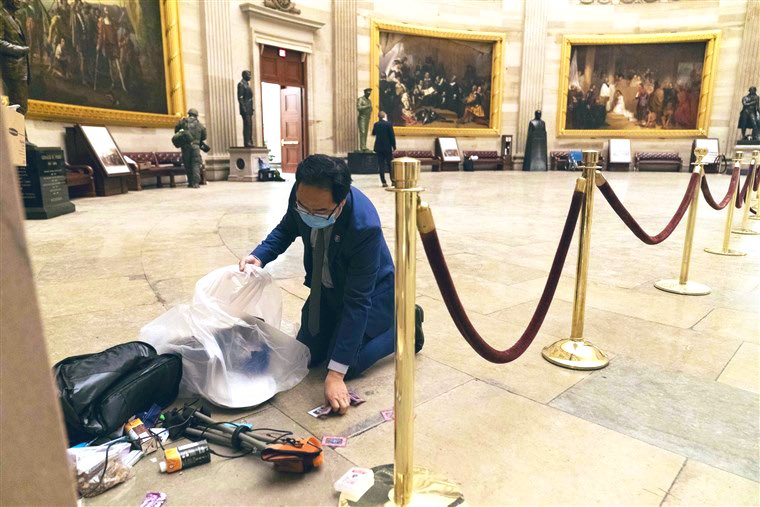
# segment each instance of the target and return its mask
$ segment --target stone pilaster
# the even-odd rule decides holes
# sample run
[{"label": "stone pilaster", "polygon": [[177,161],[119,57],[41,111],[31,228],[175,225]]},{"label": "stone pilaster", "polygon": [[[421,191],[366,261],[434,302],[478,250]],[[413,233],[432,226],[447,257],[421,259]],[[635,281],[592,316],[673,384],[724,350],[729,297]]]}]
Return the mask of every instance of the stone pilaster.
[{"label": "stone pilaster", "polygon": [[211,150],[204,158],[206,162],[208,179],[226,179],[229,162],[228,147],[242,144],[242,139],[238,139],[236,128],[237,112],[236,84],[243,69],[234,69],[231,51],[233,50],[229,2],[202,2],[203,28],[203,36],[206,70],[206,111],[205,124],[207,128],[208,140]]},{"label": "stone pilaster", "polygon": [[358,132],[356,122],[356,100],[358,96],[357,71],[357,7],[356,0],[342,0],[333,3],[333,40],[334,84],[334,126],[333,131],[335,152],[339,155],[345,154],[358,148]]},{"label": "stone pilaster", "polygon": [[729,119],[727,143],[723,150],[729,157],[733,155],[733,149],[740,136],[740,132],[737,128],[741,107],[741,98],[746,95],[750,86],[760,87],[760,39],[760,0],[748,0],[747,7],[735,83],[731,113]]},{"label": "stone pilaster", "polygon": [[535,111],[542,109],[542,103],[544,88],[545,43],[547,36],[547,29],[549,0],[525,0],[524,11],[520,93],[517,129],[515,143],[515,152],[518,158],[523,158],[529,122],[533,119]]}]

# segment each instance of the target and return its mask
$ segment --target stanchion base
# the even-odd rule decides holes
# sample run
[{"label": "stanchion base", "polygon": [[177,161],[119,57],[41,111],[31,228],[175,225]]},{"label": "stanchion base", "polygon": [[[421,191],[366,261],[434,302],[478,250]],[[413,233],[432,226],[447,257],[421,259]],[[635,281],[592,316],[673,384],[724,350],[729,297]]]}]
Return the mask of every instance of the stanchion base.
[{"label": "stanchion base", "polygon": [[708,286],[700,283],[689,281],[682,285],[678,279],[665,279],[657,282],[653,285],[658,289],[667,292],[683,295],[706,295],[711,293],[711,288]]},{"label": "stanchion base", "polygon": [[760,231],[755,231],[751,229],[746,229],[739,228],[735,229],[732,229],[732,233],[736,234],[749,235],[760,235]]},{"label": "stanchion base", "polygon": [[708,253],[719,255],[728,256],[745,256],[746,252],[731,249],[725,250],[721,248],[705,248],[704,251]]},{"label": "stanchion base", "polygon": [[542,351],[542,356],[548,361],[556,365],[566,368],[578,370],[594,370],[606,367],[609,363],[608,357],[597,347],[585,340],[562,339],[546,347]]},{"label": "stanchion base", "polygon": [[[422,467],[415,467],[414,476],[414,492],[411,503],[407,505],[416,506],[445,507],[466,506],[461,488],[458,484],[450,481]],[[342,493],[339,500],[339,507],[360,506],[381,506],[390,507],[395,505],[393,500],[394,464],[387,464],[374,467],[374,485],[356,502],[352,502],[346,499]]]}]

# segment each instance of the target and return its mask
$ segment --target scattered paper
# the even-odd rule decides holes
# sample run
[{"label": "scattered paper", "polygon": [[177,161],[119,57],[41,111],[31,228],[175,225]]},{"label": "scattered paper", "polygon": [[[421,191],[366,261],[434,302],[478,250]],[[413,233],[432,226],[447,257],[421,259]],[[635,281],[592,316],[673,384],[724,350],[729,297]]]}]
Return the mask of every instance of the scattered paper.
[{"label": "scattered paper", "polygon": [[167,496],[164,492],[148,492],[146,496],[140,507],[161,507],[165,503]]},{"label": "scattered paper", "polygon": [[390,409],[381,411],[382,418],[386,421],[391,421],[395,419],[394,413],[394,409]]},{"label": "scattered paper", "polygon": [[331,436],[324,436],[322,439],[322,445],[335,448],[336,447],[345,447],[347,444],[347,437]]}]

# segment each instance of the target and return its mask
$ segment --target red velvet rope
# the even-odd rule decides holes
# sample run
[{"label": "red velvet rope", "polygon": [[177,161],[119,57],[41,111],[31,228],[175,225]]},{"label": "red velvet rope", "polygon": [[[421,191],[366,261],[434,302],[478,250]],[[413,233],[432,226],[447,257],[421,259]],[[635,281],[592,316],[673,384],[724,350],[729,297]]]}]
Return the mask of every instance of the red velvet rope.
[{"label": "red velvet rope", "polygon": [[730,202],[736,191],[737,182],[740,175],[740,168],[735,167],[732,172],[728,190],[724,198],[718,203],[716,203],[709,189],[706,177],[704,175],[701,182],[701,188],[705,199],[709,206],[716,210],[722,210]]},{"label": "red velvet rope", "polygon": [[699,173],[692,173],[687,189],[679,206],[674,215],[662,231],[655,235],[651,236],[645,232],[620,201],[607,181],[602,184],[598,185],[599,190],[616,213],[636,237],[646,244],[651,245],[659,244],[670,236],[682,219],[698,187]]},{"label": "red velvet rope", "polygon": [[760,186],[760,174],[759,176],[756,170],[755,178],[753,186],[753,191],[757,191]]},{"label": "red velvet rope", "polygon": [[750,169],[746,177],[740,193],[738,193],[736,197],[735,204],[736,209],[740,209],[743,205],[748,190],[750,179],[752,172],[752,166]]},{"label": "red velvet rope", "polygon": [[458,295],[446,263],[436,230],[421,234],[422,242],[430,265],[446,306],[457,328],[469,345],[483,358],[493,363],[501,364],[513,361],[521,356],[530,345],[540,329],[552,302],[572,239],[585,194],[576,190],[573,195],[563,230],[544,290],[528,326],[513,346],[505,350],[498,350],[489,345],[477,332],[468,317]]}]

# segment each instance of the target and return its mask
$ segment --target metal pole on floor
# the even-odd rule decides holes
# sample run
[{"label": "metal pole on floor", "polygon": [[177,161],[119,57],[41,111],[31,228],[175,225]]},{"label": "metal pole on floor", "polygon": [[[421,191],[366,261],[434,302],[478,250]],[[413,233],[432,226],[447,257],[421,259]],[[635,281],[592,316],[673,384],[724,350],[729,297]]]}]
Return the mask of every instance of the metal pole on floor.
[{"label": "metal pole on floor", "polygon": [[420,160],[405,157],[393,160],[391,174],[395,186],[387,190],[395,194],[396,209],[395,302],[396,344],[395,364],[396,368],[394,407],[394,465],[383,465],[375,468],[375,485],[357,502],[348,503],[343,494],[338,505],[382,505],[390,500],[395,506],[406,506],[411,504],[458,505],[464,502],[461,490],[457,485],[421,467],[414,467],[414,388],[415,366],[415,320],[417,209],[421,189],[417,186],[420,173]]},{"label": "metal pole on floor", "polygon": [[594,150],[583,150],[583,178],[579,180],[578,186],[585,185],[585,198],[581,212],[579,231],[579,250],[577,262],[575,291],[572,320],[571,337],[556,342],[542,349],[542,355],[547,361],[562,367],[579,370],[590,370],[601,369],[608,365],[609,361],[605,353],[591,343],[584,339],[585,309],[590,248],[590,238],[593,213],[593,198],[596,187],[595,180],[599,152]]},{"label": "metal pole on floor", "polygon": [[[705,248],[704,251],[708,253],[727,256],[742,256],[746,255],[746,252],[731,249],[730,246],[731,232],[735,207],[734,200],[733,198],[727,206],[727,214],[722,247],[720,248]],[[736,151],[734,158],[734,168],[741,170],[741,161],[744,154],[740,151]],[[736,188],[736,196],[740,191],[740,179],[737,177]]]},{"label": "metal pole on floor", "polygon": [[750,166],[750,173],[747,177],[749,178],[748,187],[744,198],[743,207],[743,212],[741,226],[732,230],[732,233],[746,235],[760,235],[760,232],[753,230],[749,225],[749,218],[754,182],[755,178],[758,177],[757,172],[757,159],[760,151],[754,150],[752,153],[752,158]]},{"label": "metal pole on floor", "polygon": [[[678,279],[665,279],[657,281],[654,285],[657,289],[668,292],[683,295],[706,295],[711,292],[711,288],[706,285],[688,280],[692,247],[696,223],[697,211],[700,195],[700,186],[698,185],[690,204],[682,258],[680,275]],[[693,172],[698,172],[700,183],[704,174],[703,169],[702,161],[708,152],[706,148],[696,148],[695,153],[696,161],[694,165]]]}]

